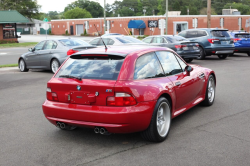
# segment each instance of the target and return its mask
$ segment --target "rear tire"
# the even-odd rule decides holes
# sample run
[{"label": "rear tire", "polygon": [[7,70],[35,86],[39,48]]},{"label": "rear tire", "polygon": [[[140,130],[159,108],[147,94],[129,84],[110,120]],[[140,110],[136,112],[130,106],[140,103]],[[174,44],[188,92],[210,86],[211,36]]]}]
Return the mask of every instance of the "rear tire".
[{"label": "rear tire", "polygon": [[229,56],[227,55],[218,55],[218,58],[221,59],[225,59]]},{"label": "rear tire", "polygon": [[213,75],[210,75],[207,82],[206,92],[205,96],[205,100],[202,102],[200,103],[205,106],[210,106],[214,103],[215,95],[215,87],[216,89],[215,83],[215,79]]},{"label": "rear tire", "polygon": [[162,97],[157,101],[155,108],[154,109],[154,110],[149,127],[146,130],[141,132],[141,134],[142,138],[148,141],[155,142],[160,142],[164,141],[167,137],[170,129],[172,116],[171,115],[171,106],[166,98]]},{"label": "rear tire", "polygon": [[25,62],[24,59],[21,59],[19,62],[18,67],[19,65],[19,69],[21,72],[25,72],[29,71],[29,68],[28,70]]},{"label": "rear tire", "polygon": [[189,59],[185,59],[184,58],[185,62],[189,63],[193,61],[193,58],[187,58]]},{"label": "rear tire", "polygon": [[53,59],[51,63],[51,71],[55,74],[60,66],[60,64],[57,59]]},{"label": "rear tire", "polygon": [[198,60],[202,60],[205,59],[205,54],[203,48],[200,46],[199,45],[200,54],[197,58]]}]

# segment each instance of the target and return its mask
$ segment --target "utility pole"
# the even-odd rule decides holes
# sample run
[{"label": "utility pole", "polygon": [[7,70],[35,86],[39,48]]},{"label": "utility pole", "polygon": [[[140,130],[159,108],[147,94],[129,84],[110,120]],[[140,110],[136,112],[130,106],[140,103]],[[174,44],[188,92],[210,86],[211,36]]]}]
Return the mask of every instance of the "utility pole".
[{"label": "utility pole", "polygon": [[211,28],[211,0],[207,0],[207,28]]},{"label": "utility pole", "polygon": [[168,26],[168,0],[166,0],[166,34],[167,36]]},{"label": "utility pole", "polygon": [[104,0],[104,34],[105,34],[107,29],[106,28],[106,0]]}]

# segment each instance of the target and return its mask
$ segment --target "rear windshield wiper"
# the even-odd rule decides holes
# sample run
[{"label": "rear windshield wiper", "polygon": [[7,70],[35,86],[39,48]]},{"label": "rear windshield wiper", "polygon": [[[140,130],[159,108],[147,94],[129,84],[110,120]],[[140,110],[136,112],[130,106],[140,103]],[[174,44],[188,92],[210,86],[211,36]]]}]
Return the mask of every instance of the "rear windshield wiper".
[{"label": "rear windshield wiper", "polygon": [[80,77],[78,77],[70,75],[59,75],[59,77],[70,78],[81,80],[83,79]]}]

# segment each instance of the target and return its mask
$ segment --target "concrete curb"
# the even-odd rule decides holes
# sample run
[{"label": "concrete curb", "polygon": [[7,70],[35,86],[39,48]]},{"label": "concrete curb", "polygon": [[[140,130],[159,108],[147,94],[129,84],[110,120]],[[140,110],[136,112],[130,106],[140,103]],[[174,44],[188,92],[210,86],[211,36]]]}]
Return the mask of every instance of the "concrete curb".
[{"label": "concrete curb", "polygon": [[17,67],[2,67],[4,68],[0,68],[0,71],[4,71],[13,70],[19,70],[19,68]]}]

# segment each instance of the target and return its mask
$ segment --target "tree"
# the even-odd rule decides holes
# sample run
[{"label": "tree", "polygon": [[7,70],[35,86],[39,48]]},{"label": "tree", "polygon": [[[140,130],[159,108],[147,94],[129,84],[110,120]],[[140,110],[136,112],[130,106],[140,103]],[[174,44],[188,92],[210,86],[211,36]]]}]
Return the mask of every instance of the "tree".
[{"label": "tree", "polygon": [[242,15],[246,15],[250,14],[250,9],[249,11],[250,6],[245,4],[239,3],[234,3],[236,2],[232,3],[228,3],[222,8],[225,9],[230,9],[230,7],[233,9],[238,9],[238,11],[240,11]]},{"label": "tree", "polygon": [[67,6],[65,7],[64,12],[66,12],[70,10],[75,9],[76,7],[87,10],[94,18],[101,17],[103,17],[104,10],[102,6],[97,2],[86,0],[78,0],[74,2],[73,2]]},{"label": "tree", "polygon": [[156,14],[160,15],[164,15],[165,13],[165,11],[163,7],[163,0],[157,0],[158,2],[158,7],[156,8],[160,11]]},{"label": "tree", "polygon": [[173,5],[173,11],[180,11],[180,5],[179,1],[175,1]]},{"label": "tree", "polygon": [[181,9],[181,15],[187,15],[187,7],[186,6],[182,6]]},{"label": "tree", "polygon": [[137,0],[137,11],[136,15],[139,16],[141,16],[143,11],[142,3],[141,0]]},{"label": "tree", "polygon": [[56,11],[50,11],[49,10],[48,15],[51,19],[59,19],[59,13]]},{"label": "tree", "polygon": [[75,8],[64,13],[64,15],[66,19],[70,19],[85,18],[92,18],[92,15],[87,10],[76,7],[77,8]]},{"label": "tree", "polygon": [[29,18],[31,18],[35,17],[39,15],[39,10],[41,6],[36,3],[38,2],[31,0],[0,0],[0,10],[16,10],[23,15]]}]

